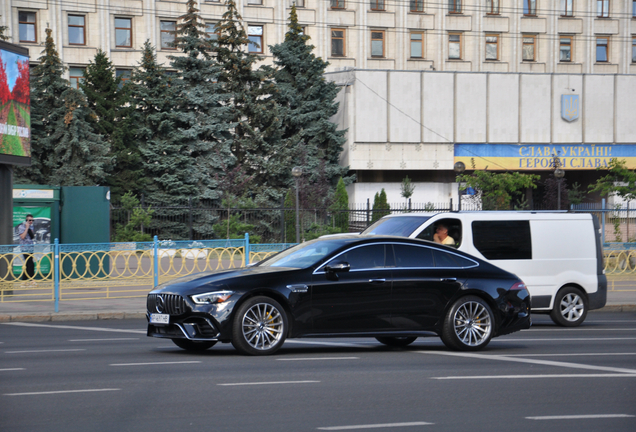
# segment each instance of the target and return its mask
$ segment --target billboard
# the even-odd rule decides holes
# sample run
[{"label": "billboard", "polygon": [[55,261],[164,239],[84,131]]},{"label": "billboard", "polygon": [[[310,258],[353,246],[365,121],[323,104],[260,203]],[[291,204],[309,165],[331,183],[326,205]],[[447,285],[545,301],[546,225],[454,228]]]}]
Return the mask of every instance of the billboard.
[{"label": "billboard", "polygon": [[31,161],[30,95],[29,66],[29,58],[28,49],[12,44],[0,41],[0,163],[19,165],[30,165]]}]

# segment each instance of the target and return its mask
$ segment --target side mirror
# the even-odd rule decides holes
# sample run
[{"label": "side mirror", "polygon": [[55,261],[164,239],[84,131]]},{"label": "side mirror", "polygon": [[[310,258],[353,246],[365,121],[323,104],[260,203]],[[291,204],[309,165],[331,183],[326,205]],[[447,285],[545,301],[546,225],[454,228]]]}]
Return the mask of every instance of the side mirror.
[{"label": "side mirror", "polygon": [[348,272],[350,271],[350,264],[346,262],[337,262],[335,263],[330,265],[326,265],[324,268],[325,271],[329,273]]}]

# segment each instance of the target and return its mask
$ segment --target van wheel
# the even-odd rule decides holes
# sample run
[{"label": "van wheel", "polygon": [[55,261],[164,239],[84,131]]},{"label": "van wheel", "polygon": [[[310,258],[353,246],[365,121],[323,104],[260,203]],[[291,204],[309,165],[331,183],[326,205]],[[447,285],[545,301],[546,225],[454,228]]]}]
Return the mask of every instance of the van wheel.
[{"label": "van wheel", "polygon": [[572,327],[579,326],[585,319],[589,308],[587,299],[578,288],[571,287],[565,287],[558,292],[555,301],[554,306],[550,314],[551,318],[555,324],[566,327]]},{"label": "van wheel", "polygon": [[480,350],[487,346],[493,336],[495,323],[493,314],[491,309],[485,301],[478,297],[474,296],[467,296],[459,299],[455,302],[448,312],[445,318],[441,335],[441,338],[444,344],[451,349],[463,351],[475,351]]},{"label": "van wheel", "polygon": [[417,337],[375,337],[378,341],[385,345],[393,347],[404,347],[409,345],[415,341]]}]

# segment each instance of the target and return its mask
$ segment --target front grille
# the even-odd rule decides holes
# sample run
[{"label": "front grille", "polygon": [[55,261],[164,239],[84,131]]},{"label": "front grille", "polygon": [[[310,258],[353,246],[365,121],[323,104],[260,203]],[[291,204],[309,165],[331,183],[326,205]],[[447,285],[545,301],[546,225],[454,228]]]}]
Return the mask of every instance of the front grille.
[{"label": "front grille", "polygon": [[147,308],[150,313],[160,313],[174,315],[181,315],[188,311],[188,308],[184,299],[180,295],[166,294],[149,294],[147,298]]}]

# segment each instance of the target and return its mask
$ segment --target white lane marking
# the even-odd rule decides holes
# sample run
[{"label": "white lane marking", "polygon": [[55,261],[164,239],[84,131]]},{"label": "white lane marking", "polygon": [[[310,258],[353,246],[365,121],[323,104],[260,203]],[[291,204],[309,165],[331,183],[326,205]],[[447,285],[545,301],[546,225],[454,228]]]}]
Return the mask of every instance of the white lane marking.
[{"label": "white lane marking", "polygon": [[549,328],[545,329],[539,328],[534,328],[523,330],[525,332],[555,332],[560,331],[558,332],[566,331],[570,333],[578,332],[595,331],[635,331],[635,328],[589,328],[585,327],[583,328],[579,327],[577,328]]},{"label": "white lane marking", "polygon": [[636,353],[570,353],[556,354],[553,353],[549,354],[506,354],[507,357],[565,357],[588,356],[625,356],[636,355]]},{"label": "white lane marking", "polygon": [[82,327],[78,326],[58,325],[53,325],[32,323],[14,322],[7,323],[0,323],[4,325],[9,325],[27,327],[39,327],[61,329],[83,330],[90,331],[112,332],[127,333],[142,334],[146,334],[148,330],[115,329],[96,327]]},{"label": "white lane marking", "polygon": [[93,389],[73,390],[59,391],[37,392],[15,393],[4,394],[4,396],[21,396],[42,395],[62,394],[75,393],[99,392],[114,391],[119,391],[122,389],[114,388],[106,388],[104,389]]},{"label": "white lane marking", "polygon": [[92,342],[111,341],[122,341],[139,340],[139,338],[102,338],[100,339],[73,339],[68,341],[71,342]]},{"label": "white lane marking", "polygon": [[590,415],[573,415],[551,416],[542,416],[526,417],[526,419],[533,420],[558,420],[581,419],[596,419],[600,418],[604,419],[609,418],[626,418],[635,417],[634,415],[622,414],[592,414]]},{"label": "white lane marking", "polygon": [[495,375],[473,376],[457,376],[437,377],[433,377],[430,379],[441,380],[462,380],[491,379],[543,379],[547,378],[551,379],[556,378],[636,378],[636,374],[617,374],[553,374],[531,375]]},{"label": "white lane marking", "polygon": [[358,357],[315,357],[313,358],[280,358],[276,360],[281,361],[303,361],[324,360],[356,360],[360,358]]},{"label": "white lane marking", "polygon": [[0,372],[9,371],[17,371],[26,370],[23,368],[7,368],[5,369],[0,369]]},{"label": "white lane marking", "polygon": [[84,349],[59,349],[55,350],[34,350],[12,351],[7,351],[4,353],[9,354],[13,354],[32,353],[42,353],[63,352],[70,352],[83,351],[87,351]]},{"label": "white lane marking", "polygon": [[108,365],[111,366],[118,367],[121,366],[140,366],[159,365],[180,364],[194,364],[201,363],[201,361],[180,361],[178,362],[156,362],[136,363],[132,363],[112,364]]},{"label": "white lane marking", "polygon": [[498,355],[490,355],[466,353],[442,352],[416,351],[422,354],[451,356],[487,360],[492,360],[513,362],[526,363],[550,366],[589,370],[612,372],[630,374],[636,374],[636,369],[630,369],[598,366],[565,362],[552,361],[548,360],[538,360],[504,356]]},{"label": "white lane marking", "polygon": [[501,338],[492,339],[491,343],[504,342],[552,342],[575,341],[615,341],[632,340],[636,340],[636,337],[629,337],[607,338],[601,338],[603,337],[595,338],[506,338],[505,336]]},{"label": "white lane marking", "polygon": [[322,427],[318,427],[317,430],[335,431],[346,430],[369,429],[384,428],[407,427],[431,425],[435,423],[425,422],[406,422],[402,423],[398,423],[376,424],[358,425],[342,426]]},{"label": "white lane marking", "polygon": [[268,382],[260,382],[238,383],[226,383],[216,384],[219,386],[239,386],[262,385],[272,385],[297,384],[316,383],[320,383],[320,381],[308,380],[302,381],[290,381]]}]

